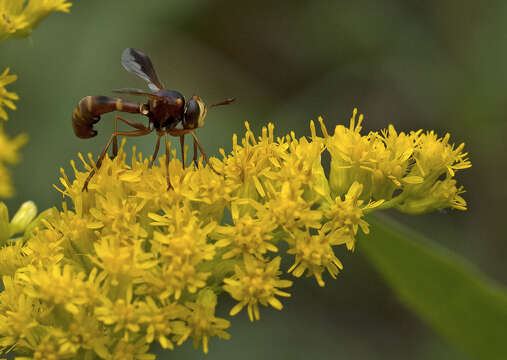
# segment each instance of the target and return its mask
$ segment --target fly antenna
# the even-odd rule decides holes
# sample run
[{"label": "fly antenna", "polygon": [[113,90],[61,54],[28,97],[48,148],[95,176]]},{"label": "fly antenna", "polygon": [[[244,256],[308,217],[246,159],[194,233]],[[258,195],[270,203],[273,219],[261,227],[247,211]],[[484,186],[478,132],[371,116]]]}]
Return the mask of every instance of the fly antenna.
[{"label": "fly antenna", "polygon": [[219,103],[213,104],[207,107],[208,110],[212,108],[217,106],[228,105],[235,101],[236,98],[228,98],[230,99],[226,99],[226,100]]}]

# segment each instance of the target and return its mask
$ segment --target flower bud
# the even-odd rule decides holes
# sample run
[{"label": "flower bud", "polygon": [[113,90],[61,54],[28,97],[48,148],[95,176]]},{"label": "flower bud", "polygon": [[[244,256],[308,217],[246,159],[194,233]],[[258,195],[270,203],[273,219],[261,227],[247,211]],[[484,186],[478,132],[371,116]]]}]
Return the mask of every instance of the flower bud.
[{"label": "flower bud", "polygon": [[30,201],[26,201],[28,202],[23,203],[17,212],[14,216],[10,224],[10,234],[11,236],[15,234],[22,233],[32,221],[35,217],[37,213],[37,208],[34,202]]}]

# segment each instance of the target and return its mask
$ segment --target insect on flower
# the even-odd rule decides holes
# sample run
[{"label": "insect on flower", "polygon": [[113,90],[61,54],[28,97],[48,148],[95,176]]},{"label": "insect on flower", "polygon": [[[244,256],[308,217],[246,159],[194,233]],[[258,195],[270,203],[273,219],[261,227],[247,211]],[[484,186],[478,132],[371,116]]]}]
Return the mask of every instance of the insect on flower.
[{"label": "insect on flower", "polygon": [[[165,163],[168,188],[171,187],[168,167],[170,156],[169,146],[167,134],[180,138],[183,166],[185,166],[184,149],[184,134],[191,134],[193,138],[194,150],[194,162],[197,163],[197,146],[202,154],[205,162],[209,164],[205,153],[195,134],[195,130],[203,125],[208,110],[216,106],[227,105],[234,101],[234,97],[219,103],[207,106],[198,95],[193,95],[187,102],[180,92],[166,89],[159,80],[151,61],[147,55],[133,48],[127,48],[122,52],[121,63],[125,69],[145,80],[152,92],[131,88],[113,90],[112,92],[146,97],[148,99],[146,103],[129,102],[122,99],[104,96],[87,96],[81,99],[74,110],[72,117],[73,130],[76,136],[84,139],[96,136],[98,132],[92,128],[100,119],[103,114],[115,111],[145,115],[149,121],[148,126],[128,120],[120,116],[114,116],[114,131],[96,163],[96,168],[92,169],[83,186],[82,191],[87,191],[88,183],[99,169],[112,143],[112,156],[116,157],[118,150],[117,136],[143,136],[155,131],[158,136],[154,152],[151,158],[150,167],[152,166],[157,156],[162,135],[165,139]],[[129,131],[117,131],[117,120],[119,120],[136,129]],[[182,127],[177,127],[180,123]]]}]

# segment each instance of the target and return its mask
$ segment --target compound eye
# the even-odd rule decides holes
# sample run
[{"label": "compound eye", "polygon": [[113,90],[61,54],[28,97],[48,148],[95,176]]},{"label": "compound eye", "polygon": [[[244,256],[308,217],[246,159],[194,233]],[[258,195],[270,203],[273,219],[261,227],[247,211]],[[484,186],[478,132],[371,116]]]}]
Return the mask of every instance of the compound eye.
[{"label": "compound eye", "polygon": [[183,127],[186,129],[191,129],[199,127],[199,119],[201,111],[198,100],[192,99],[187,103],[187,105],[184,117]]}]

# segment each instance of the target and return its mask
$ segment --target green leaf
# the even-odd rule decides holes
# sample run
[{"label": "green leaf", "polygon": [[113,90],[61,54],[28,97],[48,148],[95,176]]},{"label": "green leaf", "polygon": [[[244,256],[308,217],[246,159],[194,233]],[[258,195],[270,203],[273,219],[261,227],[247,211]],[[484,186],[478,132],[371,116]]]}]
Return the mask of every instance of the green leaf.
[{"label": "green leaf", "polygon": [[361,237],[358,243],[358,253],[364,254],[388,284],[400,298],[403,303],[439,334],[477,359],[507,359],[507,293],[506,289],[488,278],[466,260],[386,217],[370,217],[368,220],[372,227],[370,235]]}]

